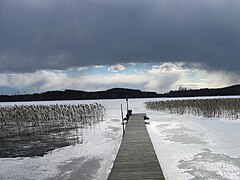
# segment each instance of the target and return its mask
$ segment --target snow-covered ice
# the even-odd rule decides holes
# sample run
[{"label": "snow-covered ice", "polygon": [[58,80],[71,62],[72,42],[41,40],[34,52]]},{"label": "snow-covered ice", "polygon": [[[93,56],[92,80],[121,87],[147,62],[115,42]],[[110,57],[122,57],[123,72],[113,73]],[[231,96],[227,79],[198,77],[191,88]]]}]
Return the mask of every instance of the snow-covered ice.
[{"label": "snow-covered ice", "polygon": [[[197,117],[189,115],[176,115],[147,110],[143,103],[152,99],[130,99],[129,102],[130,109],[132,109],[133,113],[146,112],[150,119],[150,125],[146,125],[161,166],[166,179],[240,179],[240,120],[232,120]],[[121,137],[122,133],[121,124],[120,104],[122,103],[125,109],[126,100],[120,100],[77,101],[70,101],[44,102],[46,104],[73,104],[98,102],[106,106],[107,111],[107,115],[104,122],[97,124],[94,128],[83,129],[84,139],[83,144],[57,149],[42,157],[28,158],[11,158],[0,159],[0,179],[103,179],[107,179],[110,172],[121,141]],[[38,104],[43,102],[25,102],[19,104]],[[9,103],[1,103],[0,105],[9,105]]]},{"label": "snow-covered ice", "polygon": [[[105,120],[95,125],[94,127],[83,129],[83,143],[76,145],[53,150],[53,151],[42,157],[25,158],[21,157],[17,158],[0,158],[0,180],[19,179],[39,179],[37,180],[46,179],[107,179],[110,172],[118,150],[121,140],[122,134],[120,114],[120,104],[121,100],[116,102],[114,100],[110,101],[98,101],[106,106],[107,110]],[[32,102],[14,103],[17,104],[67,104],[92,103],[96,101],[53,101],[51,102]],[[2,106],[11,105],[11,103],[1,103]]]},{"label": "snow-covered ice", "polygon": [[206,118],[187,115],[176,115],[159,112],[155,112],[147,111],[151,119],[150,123],[147,127],[157,155],[166,179],[240,179],[240,120],[231,120],[212,118]]}]

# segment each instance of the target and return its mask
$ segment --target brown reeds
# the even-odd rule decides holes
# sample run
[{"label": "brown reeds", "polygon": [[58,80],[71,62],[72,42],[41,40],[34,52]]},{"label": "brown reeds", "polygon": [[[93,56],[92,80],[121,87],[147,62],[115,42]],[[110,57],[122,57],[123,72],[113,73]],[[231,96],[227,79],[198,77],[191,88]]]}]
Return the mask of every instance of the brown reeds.
[{"label": "brown reeds", "polygon": [[145,103],[146,107],[151,110],[161,111],[166,112],[173,114],[178,114],[182,115],[185,114],[189,114],[210,118],[216,117],[217,118],[235,119],[239,119],[240,115],[240,98],[217,98],[215,99],[197,99],[181,100],[181,99],[161,101],[149,101]]}]

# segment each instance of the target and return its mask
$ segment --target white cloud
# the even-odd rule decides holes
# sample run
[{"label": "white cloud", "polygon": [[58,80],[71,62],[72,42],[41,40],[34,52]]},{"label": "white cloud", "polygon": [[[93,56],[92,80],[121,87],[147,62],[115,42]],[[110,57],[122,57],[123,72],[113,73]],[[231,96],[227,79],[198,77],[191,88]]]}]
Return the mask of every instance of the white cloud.
[{"label": "white cloud", "polygon": [[101,65],[96,65],[93,67],[98,68],[103,68],[105,66]]},{"label": "white cloud", "polygon": [[155,67],[154,65],[151,71],[154,72],[166,72],[179,71],[184,69],[180,66],[182,65],[178,63],[164,63],[158,66],[155,65]]},{"label": "white cloud", "polygon": [[81,66],[83,67],[79,67],[78,66],[77,71],[83,71],[89,69],[89,66]]},{"label": "white cloud", "polygon": [[[30,93],[47,91],[52,90],[77,89],[80,90],[102,90],[115,87],[137,88],[149,91],[166,92],[173,89],[177,89],[180,87],[195,88],[213,88],[222,87],[234,84],[240,83],[240,81],[237,74],[220,71],[209,71],[205,69],[187,66],[180,63],[165,63],[154,66],[151,66],[143,71],[140,65],[133,65],[129,64],[124,66],[118,64],[110,67],[109,72],[88,71],[88,67],[83,75],[79,70],[79,68],[71,69],[71,71],[52,71],[48,70],[42,71],[38,71],[34,73],[0,74],[0,87],[7,87],[19,90],[21,92],[26,92]],[[73,71],[73,75],[68,73]],[[130,69],[132,73],[129,73]],[[112,72],[118,72],[116,73],[110,73]]]},{"label": "white cloud", "polygon": [[125,70],[125,66],[124,66],[120,64],[115,64],[117,65],[113,65],[108,68],[108,71],[111,72],[117,72]]}]

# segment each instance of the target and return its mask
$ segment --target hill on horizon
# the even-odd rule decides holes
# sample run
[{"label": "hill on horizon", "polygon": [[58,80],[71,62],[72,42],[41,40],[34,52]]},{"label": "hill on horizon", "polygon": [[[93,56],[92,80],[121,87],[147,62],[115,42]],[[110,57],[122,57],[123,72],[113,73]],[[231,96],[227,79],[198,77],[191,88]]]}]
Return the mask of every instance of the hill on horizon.
[{"label": "hill on horizon", "polygon": [[103,99],[111,99],[134,98],[150,98],[173,97],[184,97],[207,96],[223,96],[240,95],[240,85],[235,85],[222,88],[218,88],[190,89],[191,90],[183,89],[168,92],[163,94],[161,93],[146,91],[142,91],[137,89],[119,88],[114,88],[103,91],[92,91],[92,92],[77,90],[73,90],[67,89],[63,91],[49,91],[41,93],[28,94],[20,95],[0,95],[0,102],[29,101],[37,101],[60,100],[80,100]]}]

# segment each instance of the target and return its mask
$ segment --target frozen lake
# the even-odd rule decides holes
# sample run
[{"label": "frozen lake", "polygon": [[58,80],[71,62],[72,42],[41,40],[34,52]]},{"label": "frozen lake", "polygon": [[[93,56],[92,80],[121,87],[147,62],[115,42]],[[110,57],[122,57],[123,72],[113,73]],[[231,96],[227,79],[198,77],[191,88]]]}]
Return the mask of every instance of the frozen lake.
[{"label": "frozen lake", "polygon": [[[150,125],[146,125],[148,130],[161,166],[166,179],[240,179],[240,120],[232,120],[197,117],[189,115],[175,115],[159,112],[147,110],[143,103],[152,99],[129,99],[129,108],[133,110],[133,113],[146,113],[150,118]],[[0,103],[1,106],[20,104],[75,104],[92,103],[97,102],[103,104],[106,108],[106,115],[103,121],[90,128],[82,129],[83,143],[53,150],[42,157],[38,157],[0,158],[0,179],[107,179],[110,172],[121,141],[122,133],[120,107],[121,103],[126,110],[126,101],[122,99],[120,100],[102,100],[80,101],[57,101],[35,102]]]}]

